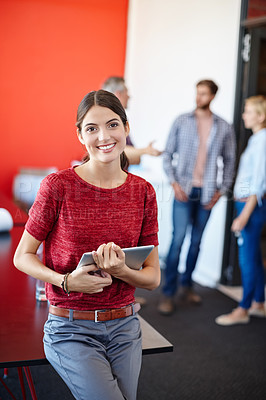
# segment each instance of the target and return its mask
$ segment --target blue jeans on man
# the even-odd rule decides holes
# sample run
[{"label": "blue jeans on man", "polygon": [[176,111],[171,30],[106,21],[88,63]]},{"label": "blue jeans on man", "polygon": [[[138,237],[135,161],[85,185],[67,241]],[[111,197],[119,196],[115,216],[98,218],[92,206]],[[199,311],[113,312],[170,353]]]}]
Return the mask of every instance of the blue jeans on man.
[{"label": "blue jeans on man", "polygon": [[199,253],[201,240],[203,233],[211,212],[211,210],[207,210],[200,202],[201,196],[201,188],[192,188],[192,189],[187,202],[181,202],[174,199],[173,212],[173,234],[172,241],[166,261],[165,278],[163,289],[163,294],[168,297],[173,297],[177,290],[178,280],[178,266],[182,247],[188,226],[191,225],[191,239],[186,261],[186,267],[185,271],[181,276],[180,285],[188,288],[192,286],[192,274],[195,268]]}]

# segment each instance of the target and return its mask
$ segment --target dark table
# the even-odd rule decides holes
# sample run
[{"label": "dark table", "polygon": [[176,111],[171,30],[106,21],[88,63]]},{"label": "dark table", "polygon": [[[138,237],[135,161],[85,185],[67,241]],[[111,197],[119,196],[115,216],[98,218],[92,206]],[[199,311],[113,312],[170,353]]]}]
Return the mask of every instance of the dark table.
[{"label": "dark table", "polygon": [[[43,326],[47,318],[48,312],[48,302],[37,302],[35,298],[35,279],[21,272],[14,267],[13,262],[13,256],[25,227],[14,227],[10,233],[0,233],[0,275],[1,279],[0,302],[1,308],[0,314],[1,318],[0,331],[0,368],[15,367],[19,367],[20,381],[22,377],[21,367],[23,367],[31,390],[33,399],[37,398],[34,392],[34,385],[30,386],[31,378],[29,366],[44,364],[48,363],[44,355],[42,339],[43,339]],[[139,316],[141,325],[143,338],[143,354],[147,354],[167,352],[173,351],[173,345],[143,319]]]},{"label": "dark table", "polygon": [[24,229],[23,227],[14,227],[10,233],[0,233],[0,261],[1,281],[0,302],[1,306],[0,343],[0,367],[4,367],[34,365],[45,362],[42,342],[43,330],[43,325],[46,320],[48,311],[47,302],[36,302],[35,295],[35,279],[26,275],[15,268],[13,264],[13,256]]},{"label": "dark table", "polygon": [[[48,309],[47,302],[38,304],[35,299],[35,279],[34,279],[19,271],[13,266],[13,256],[24,229],[23,225],[22,227],[14,227],[10,233],[0,233],[0,270],[1,274],[0,311],[1,322],[0,327],[0,367],[5,369],[6,373],[8,367],[17,367],[18,371],[23,400],[26,396],[22,370],[24,371],[29,387],[31,393],[32,399],[36,400],[37,398],[29,367],[31,365],[35,365],[48,363],[44,355],[42,343],[42,337],[43,325],[47,317]],[[1,377],[0,380],[13,399],[15,398],[4,381]]]},{"label": "dark table", "polygon": [[[35,298],[35,279],[21,272],[14,267],[13,262],[13,255],[23,232],[24,227],[14,227],[10,233],[0,234],[0,254],[1,288],[0,295],[1,313],[0,336],[0,367],[15,366],[35,365],[47,362],[44,355],[42,342],[43,332],[43,326],[47,318],[48,310],[47,302],[37,302]],[[169,351],[173,351],[173,346],[149,324],[140,317],[143,334],[143,354],[148,354]]]}]

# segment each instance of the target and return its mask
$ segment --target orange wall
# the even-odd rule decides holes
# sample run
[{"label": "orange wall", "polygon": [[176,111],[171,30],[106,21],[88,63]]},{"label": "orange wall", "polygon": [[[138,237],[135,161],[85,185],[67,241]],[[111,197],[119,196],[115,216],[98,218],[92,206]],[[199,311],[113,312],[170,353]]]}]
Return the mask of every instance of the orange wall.
[{"label": "orange wall", "polygon": [[0,0],[0,112],[1,146],[0,169],[0,190],[11,196],[13,177],[21,166],[36,167],[56,166],[60,169],[69,167],[71,160],[81,158],[85,152],[76,138],[75,121],[77,107],[83,96],[91,90],[98,89],[105,78],[112,74],[124,75],[127,22],[128,0]]}]

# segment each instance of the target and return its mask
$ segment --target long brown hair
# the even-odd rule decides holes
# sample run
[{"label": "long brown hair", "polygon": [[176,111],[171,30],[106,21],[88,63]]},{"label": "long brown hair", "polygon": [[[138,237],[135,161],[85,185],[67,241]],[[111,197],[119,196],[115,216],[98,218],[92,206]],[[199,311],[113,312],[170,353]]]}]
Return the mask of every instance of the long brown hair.
[{"label": "long brown hair", "polygon": [[[82,124],[82,123],[86,115],[91,108],[96,105],[108,108],[118,115],[120,118],[125,128],[127,124],[127,116],[125,111],[119,99],[115,95],[110,92],[103,90],[97,90],[99,91],[94,91],[87,93],[78,106],[77,115],[76,125],[80,133]],[[128,169],[129,162],[126,155],[124,151],[120,154],[120,164],[122,169],[124,170]],[[86,154],[82,161],[85,162],[89,160],[89,154]]]}]

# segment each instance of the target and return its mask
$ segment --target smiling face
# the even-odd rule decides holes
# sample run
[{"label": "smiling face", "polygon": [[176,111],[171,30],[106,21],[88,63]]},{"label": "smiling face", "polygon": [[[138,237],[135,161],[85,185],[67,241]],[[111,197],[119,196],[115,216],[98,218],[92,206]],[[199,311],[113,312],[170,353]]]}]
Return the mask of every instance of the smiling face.
[{"label": "smiling face", "polygon": [[88,111],[83,120],[81,127],[81,131],[78,130],[78,137],[80,141],[87,149],[91,161],[96,161],[105,163],[116,162],[120,163],[120,155],[124,149],[126,144],[126,137],[129,132],[128,124],[124,125],[118,114],[106,107],[95,105]]}]

